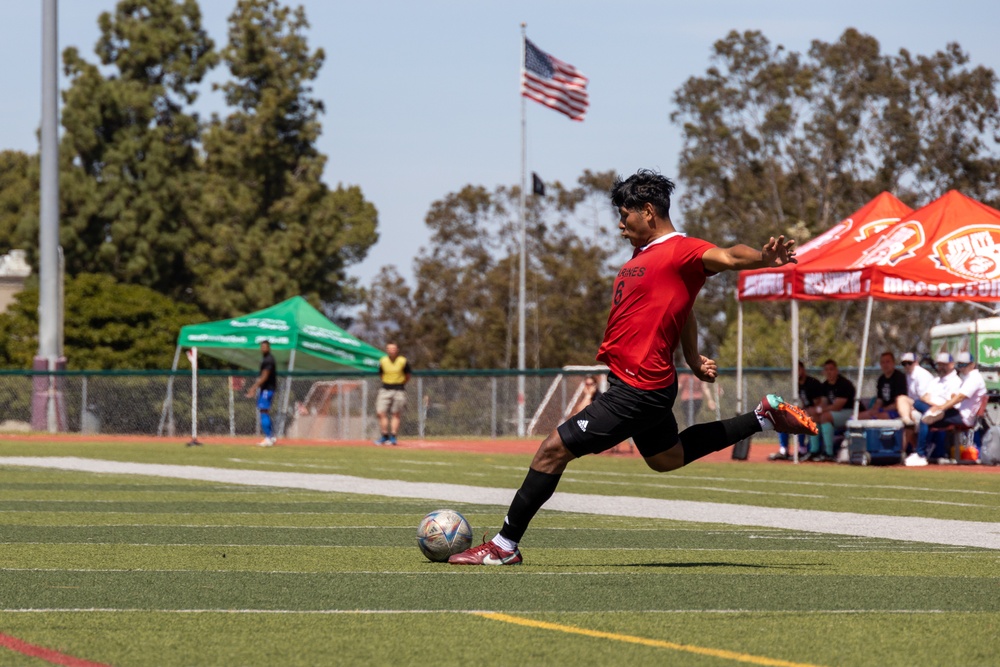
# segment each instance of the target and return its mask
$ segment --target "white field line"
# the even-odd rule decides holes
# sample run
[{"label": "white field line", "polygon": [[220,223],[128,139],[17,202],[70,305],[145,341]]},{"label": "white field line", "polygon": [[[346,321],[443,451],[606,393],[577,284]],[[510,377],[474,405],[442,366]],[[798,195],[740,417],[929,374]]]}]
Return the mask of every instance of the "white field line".
[{"label": "white field line", "polygon": [[[685,474],[677,476],[676,480],[689,480],[731,482],[762,484],[778,484],[827,487],[899,490],[920,492],[957,493],[992,495],[1000,496],[1000,492],[966,489],[947,489],[897,485],[858,484],[852,483],[806,481],[800,480],[776,480],[772,479],[704,476]],[[577,475],[584,475],[647,478],[664,480],[663,475],[655,473],[625,473],[619,472],[576,469],[572,474]],[[499,466],[495,469],[525,470],[514,466]],[[677,486],[681,488],[685,486],[672,481],[671,486]]]},{"label": "white field line", "polygon": [[227,529],[304,530],[322,530],[326,531],[339,530],[353,530],[357,529],[372,530],[388,529],[393,530],[415,530],[412,525],[335,525],[313,526],[278,525],[228,524],[182,524],[160,523],[94,523],[90,524],[74,523],[70,526],[63,524],[0,524],[5,527],[10,528],[29,526],[36,528],[143,528],[151,527],[160,528],[204,529],[208,530]]},{"label": "white field line", "polygon": [[[811,532],[860,536],[929,543],[969,546],[1000,550],[1000,522],[983,522],[795,509],[781,509],[731,504],[557,492],[544,507],[549,510],[618,516],[781,528]],[[149,464],[67,457],[0,457],[0,465],[33,467],[96,473],[140,475],[258,486],[308,489],[312,490],[475,504],[508,506],[514,490],[451,484],[370,479],[334,474],[278,472],[177,465]]]},{"label": "white field line", "polygon": [[769,491],[765,490],[757,491],[753,490],[718,487],[669,484],[665,485],[656,483],[602,480],[584,480],[563,476],[562,481],[567,482],[632,487],[669,488],[677,490],[701,490],[742,495],[758,495],[823,499],[829,498],[825,495]]},{"label": "white field line", "polygon": [[[661,475],[650,473],[624,473],[611,471],[573,470],[574,475],[656,479],[657,483],[600,481],[586,480],[568,476],[563,477],[563,482],[610,484],[629,486],[646,486],[660,488],[703,490],[739,494],[755,494],[815,498],[827,498],[822,495],[788,493],[771,490],[763,491],[692,485],[684,484],[683,480],[734,482],[758,484],[780,484],[840,488],[861,488],[867,490],[896,490],[950,494],[958,493],[1000,496],[1000,492],[966,489],[946,489],[893,485],[867,485],[847,483],[783,480],[685,475],[670,480]],[[330,466],[277,462],[264,462],[229,457],[228,461],[272,466],[342,469],[344,466]],[[457,464],[433,461],[429,462],[399,459],[398,462],[419,465],[453,466]],[[918,499],[876,498],[873,500],[890,500],[904,502],[917,502],[949,504],[944,502]],[[509,470],[523,472],[523,468],[497,465],[491,468],[495,470]],[[484,477],[486,473],[465,471],[462,475]],[[992,508],[996,505],[964,505],[960,503],[949,503],[961,506]],[[400,468],[382,468],[376,470],[395,472]],[[420,470],[407,470],[412,473]]]},{"label": "white field line", "polygon": [[[827,495],[766,491],[759,491],[706,486],[681,485],[673,484],[669,485],[641,482],[616,481],[604,480],[583,480],[570,478],[564,476],[563,481],[582,483],[632,487],[669,488],[677,490],[700,490],[741,495],[763,495],[771,497],[797,497],[819,499],[828,499]],[[992,504],[968,503],[934,500],[872,497],[863,497],[853,496],[857,500],[866,500],[876,502],[882,502],[886,501],[948,505],[986,509],[994,509],[998,506]]]},{"label": "white field line", "polygon": [[247,459],[235,458],[226,459],[231,462],[243,463],[247,463],[255,465],[260,465],[280,467],[310,468],[315,469],[343,469],[345,466],[324,464],[314,464],[299,462],[295,463],[289,462],[256,461]]},{"label": "white field line", "polygon": [[[10,546],[87,547],[128,547],[153,548],[163,547],[200,549],[281,548],[292,547],[331,550],[360,548],[352,545],[296,545],[265,543],[237,544],[155,543],[105,542],[0,542],[0,545]],[[559,552],[674,552],[708,552],[733,553],[735,549],[723,548],[623,547],[558,547]],[[765,553],[793,551],[797,554],[829,554],[833,553],[870,554],[885,554],[885,549],[869,549],[859,545],[837,544],[835,549],[794,549],[786,548],[761,550]],[[940,549],[908,548],[893,549],[893,553],[900,554],[934,555],[947,554],[964,557],[968,557],[974,554],[957,550]],[[471,571],[450,569],[439,572],[424,572],[383,570],[367,573],[390,574],[457,574]],[[361,571],[327,570],[331,573],[361,573]],[[409,551],[409,547],[393,546],[380,549],[405,549]],[[16,570],[20,568],[0,568],[0,571]],[[55,568],[54,571],[69,571],[63,568]],[[558,573],[562,575],[570,575],[575,573]],[[510,568],[504,568],[504,572],[510,572]],[[527,574],[549,574],[532,572]],[[203,570],[213,572],[223,570]],[[533,547],[532,552],[540,550]],[[610,571],[605,574],[614,574]]]},{"label": "white field line", "polygon": [[[379,571],[357,570],[303,571],[275,571],[247,569],[234,570],[194,569],[94,569],[72,568],[0,568],[0,572],[43,572],[155,574],[159,573],[180,574],[228,575],[237,574],[296,575],[314,576],[319,575],[370,575],[385,576],[396,575],[408,577],[417,576],[482,576],[481,571],[474,568],[462,569],[452,568],[438,572],[420,571]],[[546,572],[536,572],[520,570],[513,573],[506,567],[503,571],[505,576],[528,577],[540,577],[605,576],[622,573],[614,571]]]},{"label": "white field line", "polygon": [[[131,523],[74,524],[70,528],[173,528],[213,530],[222,529],[325,530],[351,529],[376,530],[386,529],[397,530],[412,530],[412,526],[357,525],[303,526],[232,524],[187,524]],[[818,535],[799,536],[787,535],[787,531],[775,529],[776,535],[748,535],[746,539],[764,539],[780,541],[790,541],[797,540],[813,542],[826,540],[833,542],[857,540],[853,545],[837,544],[838,548],[856,548],[860,544],[868,544],[872,538],[831,534],[826,536]],[[651,550],[660,551],[733,551],[733,549],[670,547],[560,547],[559,550],[580,550],[595,551],[606,550],[639,551]],[[0,544],[15,545],[19,544],[42,545],[102,545],[155,546],[155,543],[107,542],[0,542]],[[661,533],[684,529],[632,528],[599,527],[593,530],[633,533],[650,532]],[[923,553],[960,553],[964,547],[958,546],[954,549],[940,550],[929,550],[917,547],[900,547],[895,548],[892,552]],[[5,527],[61,528],[67,526],[44,524],[0,524]],[[546,531],[580,531],[578,527],[538,527],[531,529],[535,533]],[[354,545],[296,545],[335,548],[354,548]],[[206,546],[202,543],[172,543],[168,546],[187,546],[191,547]],[[254,543],[243,546],[287,546],[280,543]],[[825,551],[796,549],[796,553],[814,552],[821,553]],[[876,549],[871,552],[880,553],[885,549]],[[757,532],[751,528],[741,532]],[[208,545],[210,546],[241,546],[235,545]],[[732,530],[721,534],[733,534]]]},{"label": "white field line", "polygon": [[[280,525],[268,524],[210,524],[138,523],[95,523],[85,524],[75,522],[71,525],[61,524],[24,523],[0,524],[7,528],[17,528],[22,527],[45,528],[165,528],[202,529],[210,530],[221,529],[241,529],[245,528],[283,530],[326,530],[330,531],[342,529],[387,530],[413,530],[413,525],[366,525],[352,524],[313,526]],[[703,534],[731,535],[741,533],[752,533],[746,539],[799,540],[806,540],[811,542],[855,540],[867,542],[873,539],[860,536],[832,535],[789,535],[786,530],[776,528],[771,535],[755,533],[767,533],[766,529],[748,528],[731,531],[698,531]],[[598,526],[591,528],[548,526],[534,526],[532,532],[593,530],[602,532],[651,533],[690,532],[687,528],[661,528]],[[101,516],[107,513],[94,513]]]},{"label": "white field line", "polygon": [[[23,614],[54,613],[136,613],[159,614],[234,614],[317,615],[401,615],[494,613],[495,610],[477,610],[429,609],[407,610],[363,609],[329,609],[307,610],[269,609],[170,609],[120,608],[0,608],[0,613]],[[969,612],[934,609],[888,609],[873,608],[865,609],[795,610],[727,609],[654,609],[632,610],[601,610],[600,615],[621,614],[742,614],[767,615],[771,614],[792,615],[855,614],[979,614],[983,612]],[[573,614],[588,615],[596,612],[582,611],[504,610],[503,613],[526,615],[540,615],[556,613],[563,615]]]},{"label": "white field line", "polygon": [[[291,546],[302,548],[335,550],[362,548],[355,545],[339,545],[267,543],[137,543],[124,541],[120,542],[8,542],[0,541],[0,545],[7,546],[90,547],[131,547],[154,548],[160,547],[185,548],[237,549],[244,548],[283,548]],[[585,546],[587,547],[558,547],[559,552],[598,552],[607,551],[611,552],[692,551],[714,551],[732,553],[734,549],[650,547]],[[855,553],[885,553],[885,549],[865,549],[857,544],[836,544],[837,551]],[[894,549],[892,553],[969,553],[957,551],[920,548],[913,550],[905,548]],[[833,553],[834,550],[813,550],[796,548],[794,553]],[[410,547],[394,546],[379,546],[381,550],[392,549],[405,549],[409,551]],[[765,552],[778,551],[765,548]],[[789,551],[786,546],[779,551]],[[510,571],[508,567],[503,571]]]}]

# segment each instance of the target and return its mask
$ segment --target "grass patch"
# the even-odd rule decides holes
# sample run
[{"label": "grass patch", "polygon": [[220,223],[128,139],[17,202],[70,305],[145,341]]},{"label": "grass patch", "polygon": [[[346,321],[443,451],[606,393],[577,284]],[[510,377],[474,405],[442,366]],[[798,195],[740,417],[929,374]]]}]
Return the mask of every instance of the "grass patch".
[{"label": "grass patch", "polygon": [[[514,568],[456,568],[424,561],[413,542],[417,521],[440,502],[0,466],[0,632],[87,659],[117,665],[219,665],[412,664],[460,665],[493,654],[515,665],[731,665],[735,661],[680,649],[503,623],[469,613],[482,609],[594,631],[744,655],[818,665],[994,664],[1000,647],[1000,553],[991,550],[775,529],[541,511],[522,545],[527,564]],[[997,521],[1000,493],[997,475],[942,470],[924,471],[818,466],[697,464],[674,475],[652,475],[639,461],[600,457],[574,463],[560,491],[964,520]],[[47,455],[470,484],[513,489],[524,475],[525,457],[384,448],[279,448],[267,451],[228,445],[192,449],[161,445],[4,443],[0,456]],[[454,503],[479,533],[496,530],[506,507]],[[0,647],[0,665],[34,665],[38,662]]]}]

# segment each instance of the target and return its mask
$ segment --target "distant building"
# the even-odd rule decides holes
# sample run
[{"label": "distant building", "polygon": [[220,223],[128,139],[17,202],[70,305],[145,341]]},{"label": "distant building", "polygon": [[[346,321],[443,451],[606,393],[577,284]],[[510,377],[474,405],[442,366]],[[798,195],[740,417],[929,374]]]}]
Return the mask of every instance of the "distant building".
[{"label": "distant building", "polygon": [[24,250],[12,250],[5,255],[0,256],[0,313],[5,312],[14,299],[15,295],[23,289],[26,280],[31,274],[31,268],[26,261],[26,254]]}]

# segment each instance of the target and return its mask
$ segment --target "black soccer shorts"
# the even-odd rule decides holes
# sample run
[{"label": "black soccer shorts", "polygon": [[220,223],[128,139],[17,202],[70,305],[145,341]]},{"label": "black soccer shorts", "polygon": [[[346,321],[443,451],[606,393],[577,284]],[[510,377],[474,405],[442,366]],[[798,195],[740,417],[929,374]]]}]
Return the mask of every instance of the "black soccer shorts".
[{"label": "black soccer shorts", "polygon": [[557,430],[565,446],[576,457],[603,452],[631,437],[643,457],[653,456],[669,449],[678,443],[678,426],[672,410],[677,393],[677,379],[670,386],[654,390],[637,389],[626,384],[613,374],[608,375],[609,388],[591,404],[559,426]]}]

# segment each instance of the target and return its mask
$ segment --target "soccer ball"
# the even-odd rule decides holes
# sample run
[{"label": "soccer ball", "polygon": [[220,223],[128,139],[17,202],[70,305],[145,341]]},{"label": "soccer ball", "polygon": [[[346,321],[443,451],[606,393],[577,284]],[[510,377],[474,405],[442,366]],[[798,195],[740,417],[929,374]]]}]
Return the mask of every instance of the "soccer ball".
[{"label": "soccer ball", "polygon": [[426,515],[419,524],[416,537],[418,546],[423,554],[431,561],[440,562],[446,562],[450,555],[462,552],[470,547],[472,542],[472,529],[468,521],[458,512],[448,509],[440,509]]}]

